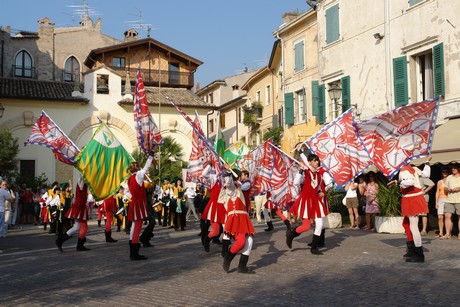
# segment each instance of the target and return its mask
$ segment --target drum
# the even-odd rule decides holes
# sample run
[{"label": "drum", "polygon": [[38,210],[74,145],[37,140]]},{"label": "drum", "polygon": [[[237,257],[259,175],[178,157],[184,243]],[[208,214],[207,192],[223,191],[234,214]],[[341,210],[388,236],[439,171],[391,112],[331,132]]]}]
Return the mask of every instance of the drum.
[{"label": "drum", "polygon": [[154,212],[156,212],[157,213],[162,211],[163,207],[162,203],[160,202],[155,203],[153,206],[152,205]]}]

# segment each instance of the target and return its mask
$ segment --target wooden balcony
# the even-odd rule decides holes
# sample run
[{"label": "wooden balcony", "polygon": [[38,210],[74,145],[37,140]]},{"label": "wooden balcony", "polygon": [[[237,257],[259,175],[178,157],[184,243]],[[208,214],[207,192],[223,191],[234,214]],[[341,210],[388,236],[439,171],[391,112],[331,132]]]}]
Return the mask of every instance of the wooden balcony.
[{"label": "wooden balcony", "polygon": [[[141,69],[143,79],[145,86],[161,86],[168,87],[185,88],[189,89],[193,88],[194,84],[194,74],[192,73],[177,72],[164,70]],[[123,81],[126,79],[126,74],[129,69],[130,77],[130,81],[133,85],[135,83],[137,72],[137,68],[126,68],[110,66],[110,68],[117,72],[122,77]]]}]

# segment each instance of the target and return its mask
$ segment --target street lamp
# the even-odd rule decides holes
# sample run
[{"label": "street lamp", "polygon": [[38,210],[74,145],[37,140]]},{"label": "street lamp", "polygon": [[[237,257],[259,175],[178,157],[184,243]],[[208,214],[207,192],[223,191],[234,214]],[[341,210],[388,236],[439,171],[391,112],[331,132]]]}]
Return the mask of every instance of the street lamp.
[{"label": "street lamp", "polygon": [[330,99],[334,101],[333,114],[333,118],[336,118],[338,115],[338,106],[337,101],[340,100],[342,93],[342,89],[337,83],[333,83],[330,87],[328,91],[330,98]]},{"label": "street lamp", "polygon": [[0,118],[2,118],[4,113],[5,108],[0,102]]}]

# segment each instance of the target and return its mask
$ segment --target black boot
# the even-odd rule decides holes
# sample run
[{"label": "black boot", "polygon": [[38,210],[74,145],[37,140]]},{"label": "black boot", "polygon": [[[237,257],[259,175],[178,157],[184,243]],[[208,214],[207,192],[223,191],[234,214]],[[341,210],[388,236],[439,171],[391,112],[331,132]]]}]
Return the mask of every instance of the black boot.
[{"label": "black boot", "polygon": [[226,257],[227,253],[228,255],[230,245],[231,243],[231,241],[227,239],[223,239],[222,242],[222,251],[221,253],[222,257]]},{"label": "black boot", "polygon": [[111,237],[111,233],[112,233],[110,230],[109,232],[105,232],[106,242],[110,243],[114,243],[118,241],[116,240]]},{"label": "black boot", "polygon": [[223,268],[228,274],[229,270],[230,264],[233,259],[235,256],[235,254],[234,254],[229,251],[228,252],[224,259],[223,264]]},{"label": "black boot", "polygon": [[406,254],[403,255],[404,258],[409,258],[415,255],[415,245],[413,241],[407,241],[406,243],[407,247]]},{"label": "black boot", "polygon": [[409,258],[406,258],[406,262],[418,262],[423,263],[425,258],[424,257],[423,248],[422,246],[420,247],[414,247],[414,252],[416,253]]},{"label": "black boot", "polygon": [[62,253],[63,251],[62,246],[64,241],[68,240],[70,238],[67,234],[67,233],[62,234],[64,235],[59,235],[57,240],[56,238],[56,244],[58,248]]},{"label": "black boot", "polygon": [[219,238],[219,236],[215,236],[217,237],[213,237],[211,241],[212,243],[220,245],[222,244]]},{"label": "black boot", "polygon": [[250,256],[241,254],[239,262],[237,271],[240,273],[255,273],[247,267],[247,265],[249,257]]},{"label": "black boot", "polygon": [[204,235],[203,242],[204,250],[207,252],[211,251],[210,250],[210,245],[211,239],[206,235],[205,237]]},{"label": "black boot", "polygon": [[284,224],[286,225],[287,231],[290,231],[291,229],[291,222],[290,224],[289,220],[285,219],[287,220],[284,220]]},{"label": "black boot", "polygon": [[322,252],[318,250],[318,245],[320,241],[320,236],[314,235],[313,236],[313,237],[311,245],[311,253],[316,255],[320,255],[324,254]]},{"label": "black boot", "polygon": [[294,238],[300,235],[300,234],[296,232],[296,228],[294,227],[288,232],[287,233],[286,238],[286,242],[287,246],[291,249],[292,247],[292,243]]},{"label": "black boot", "polygon": [[154,226],[153,223],[151,223],[145,228],[143,232],[139,238],[139,240],[142,244],[143,247],[152,247],[154,246],[150,244],[150,238],[154,237],[153,236],[153,230]]},{"label": "black boot", "polygon": [[144,256],[139,254],[140,247],[140,243],[131,243],[131,241],[129,242],[130,248],[130,259],[133,260],[137,261],[138,260],[145,260],[148,258]]},{"label": "black boot", "polygon": [[326,247],[325,246],[325,229],[322,229],[321,234],[319,238],[318,244],[318,248]]},{"label": "black boot", "polygon": [[101,220],[98,220],[98,227],[101,227]]},{"label": "black boot", "polygon": [[273,230],[274,229],[273,224],[270,220],[268,223],[267,221],[268,228],[264,230],[264,231],[268,232]]},{"label": "black boot", "polygon": [[47,229],[47,224],[45,221],[44,226],[44,231],[48,230]]},{"label": "black boot", "polygon": [[86,242],[85,238],[81,239],[82,238],[78,238],[78,241],[76,249],[78,251],[87,251],[91,250],[87,248],[84,246],[85,240]]}]

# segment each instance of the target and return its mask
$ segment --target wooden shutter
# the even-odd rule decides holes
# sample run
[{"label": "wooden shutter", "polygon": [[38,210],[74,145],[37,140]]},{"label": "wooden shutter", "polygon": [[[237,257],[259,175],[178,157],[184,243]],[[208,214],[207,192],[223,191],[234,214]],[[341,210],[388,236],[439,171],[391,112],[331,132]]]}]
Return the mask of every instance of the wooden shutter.
[{"label": "wooden shutter", "polygon": [[288,125],[293,125],[294,123],[294,95],[291,91],[290,93],[285,93],[285,98],[284,96],[285,102],[285,124]]},{"label": "wooden shutter", "polygon": [[407,62],[406,55],[402,57],[396,58],[393,59],[393,72],[394,92],[394,96],[395,106],[402,106],[408,104],[408,91],[407,68]]},{"label": "wooden shutter", "polygon": [[317,81],[312,81],[312,114],[313,116],[317,116],[319,115],[318,104],[318,90],[319,82]]},{"label": "wooden shutter", "polygon": [[444,67],[444,56],[443,43],[441,43],[433,47],[433,59],[434,89],[434,93],[435,97],[444,96],[445,96],[445,90]]},{"label": "wooden shutter", "polygon": [[298,43],[296,43],[294,48],[295,58],[295,66],[294,71],[296,72],[300,71],[304,69],[304,42],[302,41]]},{"label": "wooden shutter", "polygon": [[340,36],[339,17],[339,5],[337,4],[326,10],[326,43],[328,44],[334,42],[338,40]]},{"label": "wooden shutter", "polygon": [[326,85],[322,84],[318,86],[318,120],[319,124],[322,124],[326,122],[326,110],[325,91],[325,86]]},{"label": "wooden shutter", "polygon": [[350,88],[350,77],[348,76],[346,76],[341,79],[342,93],[342,113],[346,111],[350,108],[351,103]]}]

